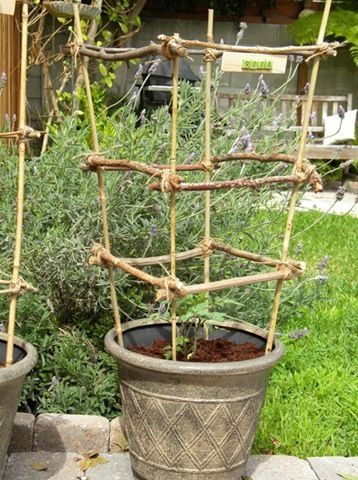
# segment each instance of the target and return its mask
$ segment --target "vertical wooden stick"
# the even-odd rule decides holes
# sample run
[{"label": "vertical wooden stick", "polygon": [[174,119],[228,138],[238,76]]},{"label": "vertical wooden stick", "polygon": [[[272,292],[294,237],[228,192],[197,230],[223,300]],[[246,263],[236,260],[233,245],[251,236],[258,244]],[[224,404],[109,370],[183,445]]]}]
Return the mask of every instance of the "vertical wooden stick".
[{"label": "vertical wooden stick", "polygon": [[[12,283],[16,284],[19,280],[22,239],[23,221],[24,196],[25,174],[25,162],[26,140],[20,138],[18,150],[18,183],[17,200],[16,223],[16,228],[14,253],[12,279]],[[26,95],[27,61],[28,27],[28,5],[25,1],[22,6],[22,25],[21,48],[20,90],[20,97],[19,120],[18,129],[23,130],[26,125]],[[17,294],[11,294],[9,302],[8,333],[6,356],[6,366],[12,365],[13,361],[14,337],[17,300]]]},{"label": "vertical wooden stick", "polygon": [[[88,71],[86,65],[82,62],[82,71],[85,87],[90,119],[92,143],[92,146],[94,153],[100,154],[100,150],[96,122]],[[99,192],[99,197],[101,206],[102,222],[104,244],[106,249],[110,250],[109,231],[107,209],[107,201],[105,191],[104,173],[102,169],[98,168],[97,172]],[[112,267],[108,267],[108,271],[112,306],[113,310],[119,345],[123,347],[123,339],[121,321]],[[78,0],[74,0],[73,4],[75,25],[75,29],[78,43],[82,45],[83,41],[78,4]]]},{"label": "vertical wooden stick", "polygon": [[[173,78],[172,101],[172,119],[171,142],[171,157],[170,164],[172,173],[176,174],[177,139],[178,99],[179,73],[179,57],[176,56],[173,61]],[[171,268],[171,275],[173,279],[176,278],[176,212],[175,191],[170,191],[170,246]],[[172,359],[175,361],[177,357],[176,344],[177,332],[176,301],[175,297],[171,302],[172,326]]]},{"label": "vertical wooden stick", "polygon": [[[205,94],[205,156],[204,163],[207,168],[205,172],[205,182],[210,182],[211,178],[211,174],[210,169],[212,165],[211,160],[211,144],[210,140],[211,136],[211,88],[212,66],[212,59],[210,59],[210,54],[208,60],[206,63]],[[211,236],[211,191],[205,191],[205,222],[204,239],[206,244],[209,244]],[[210,8],[208,11],[208,17],[207,38],[208,42],[213,42],[213,23],[214,11]],[[210,282],[210,257],[208,254],[204,259],[204,283],[206,284]],[[206,297],[209,298],[209,292]]]},{"label": "vertical wooden stick", "polygon": [[[313,100],[318,74],[320,62],[320,57],[315,57],[310,78],[310,84],[304,116],[299,149],[297,160],[294,166],[293,175],[301,170],[305,152],[308,129],[310,118]],[[299,184],[294,184],[292,189],[285,230],[282,248],[281,259],[284,263],[288,257],[290,239],[299,189]],[[272,310],[266,348],[266,354],[272,351],[276,326],[279,307],[283,283],[283,280],[278,280],[276,286]],[[329,16],[332,0],[326,0],[320,28],[317,40],[317,45],[323,42]]]}]

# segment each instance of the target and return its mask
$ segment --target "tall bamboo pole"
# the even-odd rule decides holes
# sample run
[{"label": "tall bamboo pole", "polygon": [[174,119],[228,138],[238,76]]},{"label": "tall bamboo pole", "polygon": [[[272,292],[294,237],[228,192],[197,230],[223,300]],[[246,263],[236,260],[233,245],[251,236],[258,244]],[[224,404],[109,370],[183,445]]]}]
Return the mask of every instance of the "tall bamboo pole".
[{"label": "tall bamboo pole", "polygon": [[[178,108],[179,67],[179,57],[175,56],[173,60],[173,79],[172,102],[172,118],[171,141],[171,157],[170,161],[171,171],[174,175],[176,172],[177,142],[177,130]],[[170,247],[171,269],[171,275],[174,280],[176,277],[176,207],[175,190],[170,191]],[[175,362],[177,356],[176,347],[177,328],[176,299],[174,298],[171,302],[172,335],[172,358]]]},{"label": "tall bamboo pole", "polygon": [[[207,49],[206,54],[206,66],[205,89],[205,153],[204,164],[206,168],[205,173],[205,182],[209,183],[211,179],[211,170],[212,166],[211,159],[211,144],[210,140],[211,134],[211,88],[212,66],[212,62],[215,58]],[[204,239],[205,243],[209,243],[211,238],[211,193],[209,190],[205,192],[205,220]],[[213,9],[209,9],[208,12],[207,40],[209,43],[213,42],[213,23],[214,13]],[[204,259],[204,283],[207,284],[210,282],[210,257],[208,254]],[[207,293],[207,298],[210,296]]]},{"label": "tall bamboo pole", "polygon": [[[92,147],[95,154],[99,154],[100,150],[92,96],[88,71],[86,65],[82,63],[82,71],[85,87],[88,105],[90,119],[92,142]],[[101,206],[103,236],[104,244],[106,249],[110,250],[109,231],[107,209],[107,201],[105,191],[104,175],[103,170],[99,168],[97,171],[99,193],[99,197]],[[123,347],[123,339],[120,314],[117,297],[112,266],[108,267],[108,271],[110,287],[111,299],[119,345]],[[78,3],[81,1],[78,0],[74,0],[73,4],[75,25],[75,29],[77,37],[77,41],[79,45],[83,45],[83,37],[81,27]]]},{"label": "tall bamboo pole", "polygon": [[[309,123],[313,100],[318,74],[320,62],[320,56],[315,57],[310,78],[310,83],[305,112],[301,135],[299,151],[293,171],[294,175],[302,170],[302,165],[304,158]],[[292,228],[295,209],[297,201],[299,189],[299,184],[294,184],[291,193],[290,201],[287,218],[282,248],[281,259],[284,263],[288,258],[289,246]],[[282,289],[283,284],[283,280],[278,280],[276,286],[272,310],[266,348],[266,355],[272,350]],[[332,0],[326,0],[324,11],[317,40],[318,45],[322,44],[323,42],[332,2]]]},{"label": "tall bamboo pole", "polygon": [[[17,200],[16,223],[16,228],[14,252],[12,279],[12,284],[15,285],[19,280],[22,239],[24,199],[25,173],[25,163],[26,139],[20,137],[18,149],[18,183]],[[20,92],[19,120],[18,129],[24,131],[26,124],[26,90],[27,56],[28,34],[28,5],[25,1],[22,6],[22,23],[21,46]],[[6,357],[6,366],[11,365],[13,362],[14,337],[17,299],[17,293],[10,295],[9,306],[8,329],[8,335]]]}]

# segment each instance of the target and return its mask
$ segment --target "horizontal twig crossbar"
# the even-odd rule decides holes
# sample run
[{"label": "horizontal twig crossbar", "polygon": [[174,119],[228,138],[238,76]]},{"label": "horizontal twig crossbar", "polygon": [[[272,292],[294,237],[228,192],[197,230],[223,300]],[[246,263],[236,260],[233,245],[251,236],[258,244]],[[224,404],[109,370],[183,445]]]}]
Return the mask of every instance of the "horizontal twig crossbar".
[{"label": "horizontal twig crossbar", "polygon": [[155,257],[128,259],[123,259],[116,257],[100,244],[95,244],[92,250],[93,255],[89,260],[89,264],[105,267],[111,266],[121,269],[127,273],[159,289],[156,296],[156,300],[171,300],[178,297],[183,297],[188,295],[253,284],[263,282],[277,280],[288,280],[304,273],[305,263],[292,260],[284,262],[230,247],[211,239],[209,245],[204,245],[188,251],[176,254],[177,260],[183,260],[203,255],[210,249],[220,250],[235,256],[245,258],[254,262],[278,268],[275,272],[265,273],[216,281],[203,284],[191,285],[185,285],[180,281],[171,277],[163,278],[156,277],[140,270],[134,266],[145,266],[162,263],[170,263],[170,255],[166,255]]},{"label": "horizontal twig crossbar", "polygon": [[65,45],[60,47],[61,53],[64,54],[71,55],[76,54],[92,58],[95,58],[106,61],[127,61],[138,58],[143,58],[160,55],[169,60],[178,57],[184,57],[188,56],[188,51],[186,47],[173,36],[164,41],[160,44],[156,44],[152,42],[148,45],[142,47],[129,49],[125,51],[116,52],[110,51],[105,48],[101,48],[98,50],[85,44],[79,46],[72,44]]},{"label": "horizontal twig crossbar", "polygon": [[217,155],[211,157],[211,162],[215,164],[229,161],[240,160],[253,160],[265,163],[266,162],[281,162],[288,163],[292,164],[296,162],[297,156],[293,155],[279,153],[273,154],[261,154],[253,152],[237,152],[233,153],[229,153],[224,155]]},{"label": "horizontal twig crossbar", "polygon": [[0,295],[10,294],[11,295],[20,295],[26,291],[31,291],[36,293],[37,289],[27,282],[22,279],[20,279],[15,283],[11,280],[0,280],[0,285],[4,285],[10,287],[5,289],[0,289]]},{"label": "horizontal twig crossbar", "polygon": [[[320,44],[299,46],[270,47],[233,45],[195,40],[190,40],[179,38],[181,39],[177,39],[184,47],[189,48],[191,47],[196,48],[208,48],[220,51],[243,53],[253,53],[286,55],[293,54],[305,56],[320,55],[336,56],[336,49],[341,47],[345,44],[338,42],[325,42]],[[162,34],[158,36],[159,40],[166,42],[170,41],[173,37]]]},{"label": "horizontal twig crossbar", "polygon": [[[288,280],[292,278],[292,273],[290,269],[284,267],[278,271],[242,277],[238,277],[194,285],[185,286],[184,291],[186,296],[206,292],[210,292],[224,289],[250,285],[269,281]],[[173,292],[166,289],[160,289],[156,295],[156,301],[165,300],[169,300],[173,297]]]},{"label": "horizontal twig crossbar", "polygon": [[106,248],[99,244],[95,244],[92,249],[93,257],[90,257],[89,264],[102,266],[106,267],[110,266],[122,269],[125,272],[153,286],[167,290],[171,290],[176,296],[185,296],[184,286],[179,280],[168,277],[166,278],[159,278],[142,271],[143,270],[138,269],[126,262],[110,253]]},{"label": "horizontal twig crossbar", "polygon": [[[132,266],[145,266],[165,264],[170,263],[171,259],[169,254],[167,255],[163,255],[150,257],[140,258],[121,258],[121,260]],[[176,253],[176,261],[182,261],[197,257],[201,257],[203,254],[203,249],[200,247],[198,247],[193,249],[178,253]]]},{"label": "horizontal twig crossbar", "polygon": [[[235,248],[224,244],[213,239],[211,239],[208,246],[211,249],[221,251],[233,256],[246,259],[255,263],[260,263],[268,266],[275,267],[281,267],[283,264],[281,260],[277,260],[263,255],[253,253]],[[298,275],[304,272],[306,263],[290,259],[284,264],[289,268]]]},{"label": "horizontal twig crossbar", "polygon": [[18,138],[22,139],[31,138],[39,138],[46,132],[44,131],[37,131],[31,128],[26,128],[23,130],[14,131],[8,132],[0,132],[0,138],[6,138],[4,139],[11,138]]},{"label": "horizontal twig crossbar", "polygon": [[[148,165],[138,161],[123,159],[106,159],[100,155],[94,155],[92,154],[86,157],[85,163],[82,167],[83,170],[94,170],[101,168],[112,170],[135,171],[149,175],[152,177],[160,177],[162,182],[151,184],[149,188],[153,190],[158,190],[167,192],[173,190],[181,191],[192,190],[211,190],[246,187],[253,188],[257,188],[264,184],[277,183],[309,183],[315,192],[323,191],[323,184],[320,176],[313,165],[306,158],[302,163],[301,172],[296,175],[267,177],[262,179],[253,179],[243,178],[235,180],[222,182],[198,183],[199,184],[187,183],[182,183],[180,177],[169,171],[170,166],[159,164]],[[222,162],[241,160],[254,160],[262,162],[282,162],[291,164],[295,164],[296,158],[294,155],[279,154],[260,154],[252,152],[242,152],[211,157],[211,162],[216,166]],[[205,171],[205,166],[202,162],[189,165],[178,165],[176,170],[183,171]]]},{"label": "horizontal twig crossbar", "polygon": [[[257,179],[246,178],[244,177],[239,179],[226,181],[207,182],[195,183],[180,183],[177,189],[179,191],[201,191],[216,190],[236,188],[249,188],[256,189],[264,185],[279,183],[296,183],[300,182],[300,177],[297,175],[287,175],[285,176],[276,176]],[[148,186],[152,190],[157,190],[162,191],[160,183],[153,183]]]}]

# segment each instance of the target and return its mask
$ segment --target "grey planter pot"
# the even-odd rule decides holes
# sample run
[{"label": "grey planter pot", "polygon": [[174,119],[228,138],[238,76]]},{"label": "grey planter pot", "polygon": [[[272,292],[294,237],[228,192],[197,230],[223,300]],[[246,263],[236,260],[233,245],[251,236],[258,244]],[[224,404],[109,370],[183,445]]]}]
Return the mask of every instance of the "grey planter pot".
[{"label": "grey planter pot", "polygon": [[[119,370],[121,395],[125,416],[125,425],[134,477],[141,480],[238,480],[245,472],[246,465],[255,434],[271,367],[279,361],[284,352],[282,344],[276,341],[274,350],[267,356],[240,362],[214,363],[196,363],[176,362],[151,358],[131,352],[117,344],[115,330],[111,330],[105,337],[106,349],[116,358]],[[171,326],[166,322],[133,321],[124,324],[124,344],[150,345],[157,338],[171,339]],[[211,337],[226,337],[238,343],[249,341],[262,347],[265,343],[265,332],[258,328],[246,326],[235,322],[220,323],[226,330],[216,330]]]},{"label": "grey planter pot", "polygon": [[[23,382],[26,376],[34,366],[37,360],[37,353],[34,347],[30,344],[21,339],[16,337],[14,349],[14,364],[9,367],[4,368],[0,368],[0,478],[1,478],[5,465],[7,451],[10,441],[13,422],[16,414],[18,405],[20,398]],[[0,360],[4,363],[6,352],[6,341],[7,335],[0,333]]]}]

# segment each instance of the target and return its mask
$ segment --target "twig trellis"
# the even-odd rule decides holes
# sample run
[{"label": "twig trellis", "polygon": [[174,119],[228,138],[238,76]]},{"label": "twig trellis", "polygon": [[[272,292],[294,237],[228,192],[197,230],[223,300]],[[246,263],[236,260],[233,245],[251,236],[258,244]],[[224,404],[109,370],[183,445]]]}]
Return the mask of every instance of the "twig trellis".
[{"label": "twig trellis", "polygon": [[[82,62],[92,133],[92,154],[85,159],[83,169],[97,172],[102,215],[104,245],[94,244],[90,264],[100,265],[108,269],[112,303],[119,344],[123,345],[121,323],[112,268],[119,268],[137,278],[157,288],[156,300],[168,300],[171,304],[172,339],[173,359],[176,360],[176,300],[189,294],[206,293],[222,289],[270,281],[276,281],[276,286],[265,353],[272,351],[283,282],[294,278],[304,272],[304,263],[289,259],[288,253],[294,214],[299,188],[302,183],[311,184],[316,193],[323,189],[320,176],[304,155],[310,116],[321,56],[334,55],[339,44],[328,44],[323,41],[332,1],[326,1],[321,25],[316,45],[300,47],[295,46],[274,48],[262,47],[246,47],[217,44],[213,42],[213,11],[209,10],[207,41],[182,40],[177,33],[172,36],[160,35],[161,45],[154,44],[138,49],[130,49],[115,53],[96,49],[83,43],[77,0],[73,1],[76,32],[76,53],[81,56],[89,56],[106,60],[140,58],[154,52],[173,62],[171,156],[169,165],[154,164],[150,165],[127,159],[106,159],[100,152],[89,78],[86,66]],[[211,79],[212,65],[222,51],[230,51],[278,54],[300,54],[309,58],[313,63],[298,156],[281,154],[265,155],[244,152],[212,157],[210,142]],[[149,189],[169,193],[170,211],[170,254],[155,257],[127,259],[115,257],[110,250],[104,175],[104,170],[137,171],[159,180],[149,185]],[[257,188],[264,184],[285,183],[292,184],[292,188],[280,260],[234,248],[216,241],[210,234],[211,190],[238,188]],[[179,58],[187,56],[189,47],[199,47],[204,49],[204,60],[207,64],[205,80],[206,84],[205,93],[205,153],[200,163],[189,165],[177,165],[177,124],[178,110]],[[176,253],[176,195],[183,191],[205,191],[205,228],[203,242],[195,248],[184,252]],[[229,181],[211,182],[211,172],[223,162],[239,160],[266,162],[285,162],[293,165],[292,175],[269,177],[257,179],[243,178]],[[272,272],[215,281],[210,281],[210,255],[214,252],[222,252],[273,268]],[[176,277],[176,262],[200,256],[204,258],[204,284],[186,285]],[[170,262],[170,274],[166,277],[155,277],[137,267]],[[186,183],[177,172],[203,171],[205,176],[203,183]]]}]

